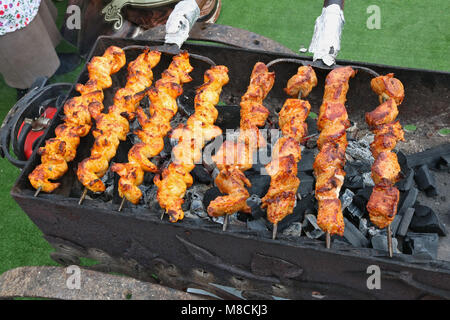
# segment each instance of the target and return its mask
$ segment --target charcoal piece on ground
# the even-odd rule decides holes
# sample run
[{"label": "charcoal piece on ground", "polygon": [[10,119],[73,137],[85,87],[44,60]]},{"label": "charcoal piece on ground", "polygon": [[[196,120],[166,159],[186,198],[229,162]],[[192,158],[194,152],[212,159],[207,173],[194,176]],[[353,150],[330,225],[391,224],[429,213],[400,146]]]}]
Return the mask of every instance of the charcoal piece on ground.
[{"label": "charcoal piece on ground", "polygon": [[424,164],[417,168],[416,169],[414,178],[419,189],[426,192],[427,196],[437,196],[437,188],[436,181],[434,175],[429,169],[428,165]]},{"label": "charcoal piece on ground", "polygon": [[217,187],[212,187],[205,192],[203,199],[203,203],[205,208],[208,208],[210,202],[218,197],[223,196],[223,195],[219,190]]},{"label": "charcoal piece on ground", "polygon": [[410,189],[413,186],[414,182],[414,174],[415,176],[414,170],[407,168],[403,174],[405,176],[400,181],[396,183],[396,187],[400,190],[398,191],[406,191]]},{"label": "charcoal piece on ground", "polygon": [[405,241],[404,247],[405,253],[412,254],[415,258],[427,260],[432,259],[436,259],[437,255],[439,238],[438,234],[434,233],[420,233],[408,232],[406,236]]},{"label": "charcoal piece on ground", "polygon": [[298,163],[298,171],[301,172],[308,172],[313,170],[313,165],[315,158],[314,150],[308,149],[305,148],[302,152],[301,156],[301,160]]},{"label": "charcoal piece on ground", "polygon": [[252,175],[248,176],[248,180],[249,179],[251,183],[251,187],[247,189],[250,195],[255,194],[262,198],[267,192],[270,186],[271,177],[267,175]]},{"label": "charcoal piece on ground", "polygon": [[430,208],[424,205],[416,204],[414,207],[415,212],[409,226],[409,229],[415,232],[424,233],[436,233],[441,236],[445,236],[447,233],[446,228],[440,220],[438,215]]},{"label": "charcoal piece on ground", "polygon": [[264,211],[261,207],[261,199],[258,195],[254,194],[252,194],[247,200],[246,202],[247,204],[251,209],[251,217],[254,219],[258,219],[265,216],[266,215],[265,210]]},{"label": "charcoal piece on ground", "polygon": [[406,236],[409,227],[413,217],[415,210],[414,208],[408,208],[403,215],[401,219],[401,221],[396,233],[396,235],[401,236]]},{"label": "charcoal piece on ground", "polygon": [[[281,232],[291,225],[292,223],[297,222],[303,221],[306,212],[309,213],[314,211],[314,200],[312,195],[308,195],[297,201],[296,205],[294,208],[293,213],[288,215],[282,220],[278,223],[277,230],[279,232]],[[272,226],[270,224],[269,229],[272,230]]]},{"label": "charcoal piece on ground", "polygon": [[302,224],[302,228],[304,231],[307,237],[311,239],[317,239],[321,238],[325,234],[323,230],[318,226],[316,216],[312,214],[306,214],[304,220]]},{"label": "charcoal piece on ground", "polygon": [[[373,248],[379,250],[383,251],[388,252],[388,243],[386,234],[383,233],[379,233],[371,238],[371,243]],[[393,252],[396,253],[401,253],[398,248],[398,242],[396,238],[392,236],[392,242]]]},{"label": "charcoal piece on ground", "polygon": [[368,247],[369,243],[369,242],[366,238],[356,226],[344,217],[345,228],[343,237],[351,244],[355,247]]},{"label": "charcoal piece on ground", "polygon": [[311,175],[308,174],[304,172],[298,172],[297,176],[300,180],[300,184],[297,193],[301,195],[302,197],[311,194],[314,189],[315,182],[315,178]]},{"label": "charcoal piece on ground", "polygon": [[402,215],[405,213],[408,208],[413,207],[417,199],[417,197],[419,192],[417,188],[413,187],[412,188],[402,194],[401,194],[398,208],[397,213],[398,214]]},{"label": "charcoal piece on ground", "polygon": [[[292,222],[294,223],[290,224],[287,228],[282,231],[282,234],[286,236],[296,237],[300,237],[301,236],[302,228],[302,223],[300,222]],[[278,232],[280,232],[279,230]]]},{"label": "charcoal piece on ground", "polygon": [[397,154],[397,159],[400,166],[403,172],[403,170],[405,170],[411,167],[408,164],[408,159],[406,154],[401,151],[398,151]]},{"label": "charcoal piece on ground", "polygon": [[194,179],[194,182],[205,184],[208,184],[212,182],[213,181],[210,175],[206,169],[201,165],[197,164],[191,172],[192,175]]},{"label": "charcoal piece on ground", "polygon": [[445,143],[429,149],[422,152],[411,154],[407,156],[407,160],[408,166],[412,168],[426,164],[431,168],[436,168],[440,160],[442,155],[446,155],[450,154],[450,143]]}]

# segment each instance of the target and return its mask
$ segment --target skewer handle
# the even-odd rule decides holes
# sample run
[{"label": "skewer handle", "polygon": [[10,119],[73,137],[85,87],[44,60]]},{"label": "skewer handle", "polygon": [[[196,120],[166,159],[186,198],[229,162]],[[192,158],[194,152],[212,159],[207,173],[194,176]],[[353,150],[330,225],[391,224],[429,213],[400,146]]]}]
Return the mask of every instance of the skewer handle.
[{"label": "skewer handle", "polygon": [[127,198],[123,197],[120,205],[118,211],[121,212],[125,203],[126,199]]},{"label": "skewer handle", "polygon": [[228,223],[229,217],[228,215],[225,215],[223,225],[223,231],[226,231]]},{"label": "skewer handle", "polygon": [[274,240],[276,239],[277,231],[277,224],[274,224],[273,227],[272,239]]},{"label": "skewer handle", "polygon": [[392,226],[388,225],[387,230],[387,240],[389,256],[390,257],[392,258],[393,256],[393,251],[392,236],[392,232],[391,227]]},{"label": "skewer handle", "polygon": [[34,195],[34,197],[37,197],[41,191],[42,189],[42,187],[39,187],[36,191]]},{"label": "skewer handle", "polygon": [[85,188],[82,194],[78,203],[80,205],[82,204],[87,194],[88,189],[86,188]]},{"label": "skewer handle", "polygon": [[330,232],[327,231],[326,234],[326,248],[329,249],[330,249],[331,245],[331,236]]}]

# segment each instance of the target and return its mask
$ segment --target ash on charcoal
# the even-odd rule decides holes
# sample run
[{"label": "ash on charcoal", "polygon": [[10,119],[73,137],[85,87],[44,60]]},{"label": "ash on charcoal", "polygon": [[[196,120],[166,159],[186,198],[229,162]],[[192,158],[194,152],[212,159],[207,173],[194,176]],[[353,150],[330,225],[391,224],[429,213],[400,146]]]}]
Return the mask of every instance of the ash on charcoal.
[{"label": "ash on charcoal", "polygon": [[375,184],[372,178],[371,173],[372,172],[367,172],[362,174],[362,178],[364,187],[371,187],[375,186]]},{"label": "ash on charcoal", "polygon": [[355,195],[350,189],[346,189],[342,195],[341,194],[341,198],[340,196],[342,210],[343,210],[349,206],[352,203],[354,195]]},{"label": "ash on charcoal", "polygon": [[358,228],[361,233],[366,237],[368,236],[368,233],[369,229],[367,219],[363,218],[359,220],[359,226]]},{"label": "ash on charcoal", "polygon": [[304,149],[301,155],[301,159],[298,163],[298,171],[301,172],[309,172],[313,170],[313,165],[315,158],[315,154],[314,150],[306,149]]},{"label": "ash on charcoal", "polygon": [[369,243],[369,242],[366,238],[356,226],[344,217],[345,226],[344,233],[343,237],[351,244],[356,247],[368,247]]},{"label": "ash on charcoal", "polygon": [[318,226],[316,216],[312,214],[306,214],[305,218],[302,224],[302,227],[307,237],[311,239],[318,239],[324,235],[325,234],[323,230]]},{"label": "ash on charcoal", "polygon": [[370,163],[371,166],[374,161],[374,159],[370,150],[370,144],[373,140],[374,134],[369,134],[356,141],[354,140],[349,141],[346,151],[346,155],[352,159]]},{"label": "ash on charcoal", "polygon": [[294,222],[281,233],[286,236],[299,237],[301,236],[302,229],[302,225],[301,222]]},{"label": "ash on charcoal", "polygon": [[405,253],[412,254],[415,258],[427,260],[430,259],[437,259],[438,244],[438,240],[439,236],[435,233],[420,233],[408,232],[405,239]]},{"label": "ash on charcoal", "polygon": [[400,204],[398,208],[398,214],[403,215],[406,210],[411,207],[413,207],[417,199],[418,193],[418,189],[414,187],[413,187],[401,195],[400,200]]},{"label": "ash on charcoal", "polygon": [[[379,250],[384,251],[388,251],[388,249],[387,238],[385,234],[380,233],[372,237],[371,242],[373,248]],[[398,248],[398,242],[397,240],[394,236],[392,239],[393,252],[396,253],[401,253]]]},{"label": "ash on charcoal", "polygon": [[261,208],[261,199],[258,195],[254,194],[252,194],[247,200],[246,202],[247,204],[251,209],[251,215],[253,218],[254,219],[258,219],[265,216],[266,214],[264,210],[262,209]]},{"label": "ash on charcoal", "polygon": [[210,175],[207,170],[202,166],[204,165],[197,164],[191,172],[192,175],[194,179],[194,182],[205,184],[209,184],[213,181]]},{"label": "ash on charcoal", "polygon": [[308,130],[308,135],[310,135],[317,134],[318,132],[317,124],[317,120],[310,117],[309,116],[306,120],[306,122]]},{"label": "ash on charcoal", "polygon": [[420,190],[425,191],[428,197],[429,196],[436,196],[438,195],[437,191],[435,178],[433,174],[429,169],[428,165],[424,164],[417,168],[416,167],[414,179]]},{"label": "ash on charcoal", "polygon": [[190,202],[190,206],[189,211],[194,214],[200,217],[204,218],[208,217],[205,208],[203,204],[203,195],[199,192],[190,192],[189,194]]},{"label": "ash on charcoal", "polygon": [[441,236],[445,236],[447,233],[446,228],[440,220],[438,215],[429,207],[418,204],[417,203],[414,207],[415,212],[409,226],[410,229],[415,232],[428,233],[436,233]]},{"label": "ash on charcoal", "polygon": [[267,175],[259,175],[255,174],[251,175],[250,174],[246,177],[251,181],[251,186],[252,187],[248,188],[249,194],[255,194],[259,196],[259,197],[263,197],[267,192],[270,186],[271,177]]},{"label": "ash on charcoal", "polygon": [[348,214],[352,221],[359,221],[364,215],[364,211],[360,210],[355,204],[351,203],[346,209],[344,212],[344,213],[348,213]]},{"label": "ash on charcoal", "polygon": [[401,219],[401,221],[397,230],[396,235],[402,236],[406,236],[409,227],[413,217],[415,210],[414,208],[408,208],[403,215]]},{"label": "ash on charcoal", "polygon": [[297,191],[302,197],[312,193],[313,189],[314,191],[314,186],[315,180],[313,176],[308,174],[304,172],[298,172],[298,173],[297,177],[300,179],[300,183],[299,187]]},{"label": "ash on charcoal", "polygon": [[403,179],[396,183],[396,187],[400,190],[398,191],[406,191],[410,189],[413,186],[414,182],[414,170],[407,168],[403,174],[404,175]]}]

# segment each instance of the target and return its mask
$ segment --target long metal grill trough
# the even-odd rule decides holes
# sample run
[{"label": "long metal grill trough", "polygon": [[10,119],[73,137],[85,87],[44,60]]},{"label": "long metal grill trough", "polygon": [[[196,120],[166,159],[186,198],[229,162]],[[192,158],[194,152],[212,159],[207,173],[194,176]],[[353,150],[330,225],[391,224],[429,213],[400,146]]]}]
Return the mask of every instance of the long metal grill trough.
[{"label": "long metal grill trough", "polygon": [[[76,179],[76,165],[88,155],[93,142],[92,134],[82,139],[74,162],[69,163],[69,171],[61,180],[61,187],[51,194],[40,193],[36,198],[27,177],[40,161],[35,151],[11,191],[13,197],[56,249],[51,257],[63,264],[79,263],[79,257],[90,257],[100,262],[93,269],[121,272],[143,280],[154,281],[179,289],[201,288],[225,297],[231,297],[228,288],[236,288],[241,298],[333,299],[337,298],[396,299],[450,298],[450,241],[448,237],[450,201],[448,191],[449,137],[436,134],[437,130],[450,122],[448,108],[450,101],[450,74],[446,73],[342,61],[337,62],[341,65],[351,64],[368,67],[383,75],[392,72],[404,83],[406,98],[400,109],[399,119],[402,124],[415,124],[418,129],[405,135],[406,142],[397,144],[404,176],[394,238],[400,251],[391,259],[383,248],[385,236],[368,222],[368,216],[364,209],[371,184],[365,173],[370,172],[370,164],[364,156],[370,137],[363,115],[378,105],[377,98],[370,88],[370,76],[361,72],[350,82],[347,105],[348,114],[353,125],[349,132],[350,149],[347,153],[346,180],[341,192],[341,200],[345,203],[346,235],[332,238],[332,249],[324,249],[324,236],[315,225],[316,208],[313,193],[312,161],[317,151],[313,137],[307,142],[300,163],[300,194],[296,209],[279,226],[279,234],[276,240],[271,240],[270,226],[265,223],[264,212],[254,216],[234,214],[227,231],[223,232],[219,221],[210,219],[204,212],[208,202],[217,195],[213,182],[213,167],[198,164],[193,173],[195,183],[188,192],[184,206],[186,217],[176,224],[160,219],[161,211],[156,200],[152,174],[146,174],[142,188],[144,195],[139,205],[126,204],[121,212],[117,210],[121,200],[117,193],[118,176],[109,171],[104,177],[108,190],[100,196],[89,193],[82,205],[77,204],[84,187]],[[292,56],[258,51],[192,44],[186,44],[182,49],[211,58],[214,62],[229,67],[230,82],[223,89],[219,111],[217,123],[223,130],[239,126],[239,101],[248,84],[252,66],[259,61],[267,63],[275,59]],[[285,63],[273,66],[276,76],[275,84],[264,103],[272,111],[266,128],[277,128],[277,113],[287,97],[283,91],[288,79],[296,73],[298,65]],[[204,72],[210,67],[205,63],[191,58],[193,82],[183,85],[184,93],[179,99],[179,111],[172,121],[172,127],[184,122],[192,111],[192,100],[197,86],[201,85]],[[157,42],[106,37],[100,37],[89,56],[101,55],[110,44],[121,47],[132,45],[161,45]],[[258,174],[259,163],[247,173],[254,186],[249,193],[263,197],[271,177]],[[316,69],[318,85],[307,98],[316,114],[322,99],[326,70]],[[113,87],[105,91],[104,106],[111,105],[114,92],[126,83],[126,67],[113,76]],[[381,289],[368,289],[368,266],[381,267]],[[127,162],[127,153],[135,141],[131,137],[121,144],[113,162]],[[170,62],[171,56],[163,55],[160,63],[153,69],[155,82]],[[166,139],[166,147],[156,161],[163,167],[170,158],[170,140]],[[51,138],[61,118],[57,116],[45,134],[46,139]],[[136,58],[140,51],[127,51],[127,62]],[[308,118],[310,135],[315,133],[315,119]],[[88,79],[85,67],[77,82],[83,83]],[[437,148],[422,154],[415,154],[432,147]],[[72,88],[69,98],[77,94]]]}]

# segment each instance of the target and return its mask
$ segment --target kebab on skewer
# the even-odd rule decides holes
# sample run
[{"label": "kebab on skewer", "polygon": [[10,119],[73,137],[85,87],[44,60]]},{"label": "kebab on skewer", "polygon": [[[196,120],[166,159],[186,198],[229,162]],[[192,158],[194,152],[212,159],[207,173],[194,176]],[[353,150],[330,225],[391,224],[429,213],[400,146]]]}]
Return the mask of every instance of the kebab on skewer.
[{"label": "kebab on skewer", "polygon": [[101,179],[107,171],[109,166],[109,162],[115,155],[120,142],[125,140],[129,129],[129,120],[133,119],[136,108],[145,95],[145,90],[151,86],[153,78],[152,68],[159,64],[161,53],[157,51],[146,51],[140,55],[128,65],[128,74],[126,86],[117,91],[114,98],[114,104],[109,108],[108,113],[103,113],[98,108],[92,113],[96,123],[96,129],[92,132],[95,139],[90,156],[82,161],[78,166],[77,175],[79,180],[85,187],[85,189],[79,203],[81,204],[85,196],[88,189],[94,192],[104,192],[105,186]]},{"label": "kebab on skewer", "polygon": [[174,57],[168,68],[163,73],[161,78],[156,82],[154,87],[150,88],[147,93],[151,102],[150,109],[150,118],[147,116],[142,108],[137,108],[137,117],[142,129],[133,132],[139,137],[142,142],[135,144],[130,150],[128,154],[128,163],[116,163],[111,166],[111,170],[120,176],[118,187],[119,194],[123,199],[119,211],[120,211],[126,198],[130,203],[137,204],[142,196],[142,191],[137,187],[143,182],[144,172],[157,172],[159,168],[149,160],[161,152],[164,147],[164,138],[171,129],[170,121],[178,110],[176,99],[183,92],[181,84],[193,81],[189,74],[193,69],[189,61],[189,54],[184,51]]},{"label": "kebab on skewer", "polygon": [[103,90],[112,86],[112,82],[111,75],[119,71],[126,64],[126,59],[124,51],[120,48],[111,45],[102,56],[94,56],[87,66],[89,78],[85,85],[77,84],[76,89],[81,95],[70,99],[64,104],[64,123],[59,125],[55,130],[56,137],[51,139],[47,140],[45,146],[40,148],[38,151],[41,156],[41,164],[36,167],[28,176],[30,183],[37,191],[35,195],[36,197],[40,191],[51,192],[58,188],[60,183],[49,181],[59,179],[67,172],[68,168],[67,163],[71,161],[75,158],[77,148],[80,142],[80,138],[86,136],[90,131],[92,124],[92,112],[97,113],[103,109]]},{"label": "kebab on skewer", "polygon": [[395,183],[400,179],[400,166],[398,162],[397,155],[392,151],[395,147],[398,141],[404,141],[404,133],[399,121],[394,121],[398,114],[398,110],[397,106],[402,103],[404,96],[404,88],[401,82],[390,74],[372,79],[371,84],[372,90],[379,95],[379,100],[381,104],[371,112],[366,113],[366,121],[372,131],[375,135],[374,140],[370,145],[372,154],[375,160],[372,166],[372,178],[375,184],[371,195],[366,207],[369,213],[371,221],[380,229],[387,228],[388,247],[390,258],[393,254],[392,239],[390,226],[396,214],[399,200],[399,190],[395,187]]},{"label": "kebab on skewer", "polygon": [[252,167],[253,153],[259,148],[265,146],[266,141],[257,128],[264,125],[269,114],[269,110],[264,107],[262,103],[273,86],[275,78],[274,72],[269,72],[267,67],[264,63],[258,62],[254,67],[251,75],[249,87],[241,100],[240,107],[240,130],[237,142],[227,141],[224,142],[213,159],[217,167],[220,171],[215,179],[215,183],[221,193],[226,195],[217,198],[210,203],[207,210],[208,214],[213,217],[225,216],[223,229],[226,229],[228,218],[229,215],[239,211],[247,213],[251,213],[251,208],[246,204],[249,194],[245,186],[250,187],[251,183],[245,176],[244,171]]},{"label": "kebab on skewer", "polygon": [[218,112],[215,106],[219,101],[220,94],[223,86],[227,84],[229,80],[228,73],[228,68],[224,66],[214,66],[205,72],[203,85],[197,89],[197,91],[194,102],[195,108],[195,112],[187,121],[186,125],[181,125],[173,131],[171,138],[178,140],[178,144],[172,150],[173,159],[171,164],[163,171],[161,175],[155,175],[154,182],[158,188],[157,195],[157,199],[160,205],[169,216],[170,222],[176,222],[184,218],[184,213],[181,207],[186,191],[193,183],[193,179],[190,173],[201,158],[201,151],[206,143],[210,140],[222,134],[222,130],[214,124],[218,116]]},{"label": "kebab on skewer", "polygon": [[316,178],[315,195],[318,202],[318,213],[317,222],[320,228],[326,232],[326,247],[330,247],[330,236],[333,234],[343,235],[344,231],[344,221],[339,197],[339,193],[344,181],[345,173],[343,169],[345,164],[345,152],[347,147],[346,130],[349,126],[348,115],[345,107],[346,97],[349,87],[348,82],[350,78],[355,76],[356,72],[351,67],[347,66],[334,69],[327,75],[323,100],[319,113],[318,126],[320,133],[317,143],[319,152],[315,159],[313,166],[314,174]]},{"label": "kebab on skewer", "polygon": [[[279,113],[279,126],[282,132],[283,136],[277,140],[272,152],[272,161],[265,167],[267,172],[271,177],[270,187],[267,193],[262,199],[262,208],[267,208],[267,218],[273,225],[273,239],[275,239],[277,230],[277,224],[289,214],[293,212],[295,206],[297,190],[301,182],[297,176],[297,164],[301,158],[301,143],[303,139],[307,134],[307,125],[305,121],[309,114],[311,107],[308,101],[297,99],[287,99]],[[301,66],[296,74],[289,80],[285,91],[292,96],[297,97],[306,97],[317,84],[317,78],[312,66]]]}]

